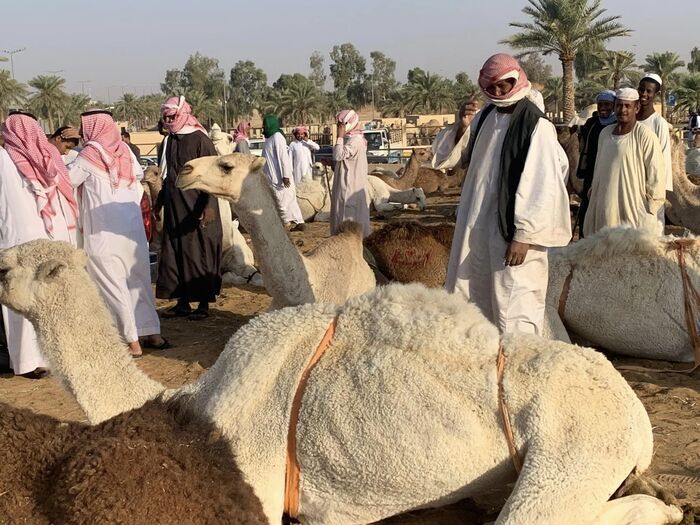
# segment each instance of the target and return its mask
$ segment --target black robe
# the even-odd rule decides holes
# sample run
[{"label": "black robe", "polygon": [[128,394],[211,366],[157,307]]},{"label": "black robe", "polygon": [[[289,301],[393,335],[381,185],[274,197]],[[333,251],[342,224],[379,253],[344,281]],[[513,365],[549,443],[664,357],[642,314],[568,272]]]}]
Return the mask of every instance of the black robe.
[{"label": "black robe", "polygon": [[[221,275],[220,271],[222,240],[222,229],[217,199],[204,192],[193,190],[182,191],[175,186],[177,175],[186,162],[204,156],[217,155],[215,147],[207,135],[199,130],[188,134],[168,136],[165,154],[167,173],[159,199],[163,207],[163,237],[158,269],[156,296],[162,299],[181,298],[190,302],[213,302],[221,287]],[[206,206],[214,211],[214,221],[203,229],[199,222]]]}]

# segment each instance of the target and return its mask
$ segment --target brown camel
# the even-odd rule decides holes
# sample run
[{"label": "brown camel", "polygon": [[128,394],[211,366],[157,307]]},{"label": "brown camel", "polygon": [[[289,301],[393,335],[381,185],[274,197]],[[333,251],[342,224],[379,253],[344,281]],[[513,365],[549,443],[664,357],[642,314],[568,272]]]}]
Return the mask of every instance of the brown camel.
[{"label": "brown camel", "polygon": [[371,234],[365,241],[365,246],[374,256],[378,269],[389,279],[403,283],[420,282],[430,287],[440,287],[444,284],[452,239],[455,227],[453,224],[441,224],[425,226],[415,222],[395,222],[387,225]]},{"label": "brown camel", "polygon": [[578,133],[568,126],[557,127],[557,135],[558,141],[566,154],[569,164],[567,188],[569,192],[578,194],[582,191],[583,185],[583,180],[578,178],[576,175],[578,168],[580,152],[579,149],[579,140]]},{"label": "brown camel", "polygon": [[449,176],[441,171],[423,166],[422,164],[429,161],[432,157],[432,152],[427,148],[415,148],[405,168],[396,172],[400,177],[396,178],[386,171],[382,170],[376,170],[368,174],[375,176],[381,179],[387,184],[392,187],[399,190],[405,190],[413,187],[422,188],[426,194],[438,192],[444,193],[447,189],[459,187],[461,182],[460,176]]},{"label": "brown camel", "polygon": [[261,525],[267,522],[260,502],[244,479],[235,463],[229,445],[212,423],[186,415],[179,403],[154,400],[135,410],[120,414],[96,426],[67,422],[0,403],[0,522],[30,525],[116,523],[131,525],[145,523],[163,525],[172,523]]}]

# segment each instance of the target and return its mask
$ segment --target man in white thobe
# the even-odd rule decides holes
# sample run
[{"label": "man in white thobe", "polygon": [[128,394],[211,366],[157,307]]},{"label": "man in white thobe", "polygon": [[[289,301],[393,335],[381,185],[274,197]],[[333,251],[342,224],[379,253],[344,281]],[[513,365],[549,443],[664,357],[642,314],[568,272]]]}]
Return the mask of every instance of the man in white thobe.
[{"label": "man in white thobe", "polygon": [[143,171],[132,152],[120,137],[119,131],[109,112],[94,109],[81,115],[82,133],[86,144],[75,162],[68,167],[72,185],[82,188],[81,210],[84,248],[88,256],[88,272],[96,283],[126,346],[134,357],[142,356],[141,336],[145,347],[164,349],[170,346],[160,335],[160,325],[151,284],[149,253],[140,206],[139,182],[143,177]]},{"label": "man in white thobe", "polygon": [[547,247],[567,245],[572,234],[561,150],[554,127],[532,101],[527,98],[531,88],[524,71],[514,58],[505,54],[496,54],[486,61],[480,73],[479,86],[490,103],[474,117],[475,107],[472,103],[466,112],[472,119],[468,130],[469,142],[463,158],[468,165],[460,201],[445,286],[449,292],[459,293],[480,307],[483,312],[503,333],[518,332],[542,334],[548,273]]},{"label": "man in white thobe", "polygon": [[320,146],[309,138],[308,127],[300,126],[293,129],[293,134],[295,138],[289,146],[290,153],[291,157],[295,183],[299,185],[304,179],[312,180],[312,170],[313,162],[312,153],[319,150]]},{"label": "man in white thobe", "polygon": [[617,91],[615,109],[617,124],[603,129],[600,134],[588,209],[583,227],[585,236],[589,236],[603,228],[626,224],[658,233],[658,211],[665,201],[666,183],[666,173],[660,144],[654,132],[636,120],[636,115],[639,109],[639,95],[635,89],[624,88]]},{"label": "man in white thobe", "polygon": [[363,236],[367,237],[370,233],[369,202],[367,196],[368,170],[367,147],[359,117],[353,109],[340,111],[336,116],[337,130],[337,138],[333,150],[333,159],[335,166],[333,184],[331,195],[331,210],[330,227],[331,235],[339,234],[343,221],[353,221],[361,225],[363,229]]},{"label": "man in white thobe", "polygon": [[[21,112],[11,112],[2,127],[5,149],[0,148],[0,249],[13,247],[37,239],[51,239],[76,243],[78,209],[65,166],[57,148],[49,142],[34,116]],[[47,374],[46,363],[41,355],[34,328],[28,320],[3,306],[2,313],[6,333],[11,366],[15,374],[33,378],[41,378]]]},{"label": "man in white thobe", "polygon": [[[662,81],[659,75],[652,73],[646,73],[640,81],[638,89],[640,108],[636,118],[638,122],[648,127],[654,132],[658,139],[661,147],[665,170],[666,191],[673,192],[672,156],[671,151],[672,147],[669,128],[669,124],[663,116],[655,111],[654,102],[661,89]],[[664,234],[665,216],[665,207],[663,203],[657,212],[659,227],[659,233]]]},{"label": "man in white thobe", "polygon": [[266,161],[264,170],[273,188],[281,212],[283,223],[293,229],[303,230],[304,221],[296,197],[296,191],[292,169],[292,165],[288,147],[285,139],[281,131],[279,119],[273,115],[266,115],[263,119],[263,133],[266,139],[263,148],[262,156]]}]

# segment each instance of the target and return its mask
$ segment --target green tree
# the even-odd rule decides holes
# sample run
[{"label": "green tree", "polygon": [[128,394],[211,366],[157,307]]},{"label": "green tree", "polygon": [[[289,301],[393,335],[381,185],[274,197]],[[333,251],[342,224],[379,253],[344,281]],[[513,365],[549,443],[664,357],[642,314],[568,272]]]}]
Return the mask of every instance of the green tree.
[{"label": "green tree", "polygon": [[29,100],[29,107],[35,113],[38,118],[47,119],[49,128],[54,131],[56,122],[60,120],[65,108],[68,103],[68,94],[64,91],[65,79],[54,75],[38,75],[29,81],[29,86],[36,90]]},{"label": "green tree", "polygon": [[118,100],[115,104],[113,112],[116,119],[131,122],[136,121],[145,114],[142,102],[137,96],[131,93],[125,93],[120,100]]},{"label": "green tree", "polygon": [[558,115],[562,108],[564,95],[563,90],[563,83],[561,77],[550,77],[545,82],[542,94],[547,108],[554,112],[555,115]]},{"label": "green tree", "polygon": [[221,99],[223,91],[224,73],[219,67],[219,63],[217,59],[205,56],[197,52],[189,57],[183,69],[184,80],[188,90],[194,90],[202,93],[210,99]]},{"label": "green tree", "polygon": [[618,89],[624,83],[636,86],[641,75],[641,73],[635,64],[635,57],[633,53],[625,51],[611,51],[605,50],[599,54],[599,71],[591,77],[598,81],[609,89]]},{"label": "green tree", "polygon": [[414,111],[418,111],[426,113],[442,113],[446,111],[454,111],[456,106],[453,96],[453,89],[450,82],[443,77],[426,72],[418,68],[409,71],[409,81],[406,87],[407,92],[406,95],[412,106]]},{"label": "green tree", "polygon": [[386,99],[391,92],[395,90],[398,84],[395,77],[396,62],[379,51],[371,51],[370,56],[372,61],[371,65],[370,82],[370,91],[373,96],[373,102],[378,103]]},{"label": "green tree", "polygon": [[161,90],[165,96],[179,96],[186,95],[187,87],[185,76],[182,70],[176,69],[171,69],[166,71],[164,82],[161,85]]},{"label": "green tree", "polygon": [[233,118],[248,117],[252,116],[253,110],[257,108],[262,99],[267,87],[267,77],[264,71],[256,66],[251,60],[237,62],[231,70],[229,83],[230,91],[229,107]]},{"label": "green tree", "polygon": [[662,83],[660,94],[662,107],[661,112],[664,117],[667,115],[666,104],[666,95],[668,90],[672,87],[669,82],[674,72],[685,65],[678,54],[671,52],[665,52],[661,53],[653,53],[647,56],[643,65],[647,72],[655,73],[660,76]]},{"label": "green tree", "polygon": [[630,30],[618,23],[620,16],[604,16],[605,9],[601,8],[601,0],[575,0],[528,0],[529,5],[522,12],[531,17],[532,21],[528,23],[512,22],[511,26],[522,31],[500,42],[510,44],[515,49],[524,50],[524,54],[539,52],[545,55],[556,54],[562,64],[564,100],[564,120],[572,119],[575,111],[574,62],[579,49],[594,42],[603,43],[614,37],[630,35]]},{"label": "green tree", "polygon": [[9,110],[21,107],[26,103],[28,92],[27,87],[23,84],[11,78],[10,72],[6,70],[0,70],[0,120],[4,120],[7,116]]},{"label": "green tree", "polygon": [[676,96],[676,111],[680,110],[685,111],[700,108],[700,72],[683,76],[674,92]]},{"label": "green tree", "polygon": [[324,97],[325,117],[333,117],[338,112],[342,110],[350,108],[350,103],[347,97],[347,93],[345,91],[337,90],[327,92]]},{"label": "green tree", "polygon": [[407,88],[404,86],[389,94],[389,96],[381,103],[380,108],[383,117],[398,117],[402,118],[413,111],[414,106],[409,96]]},{"label": "green tree", "polygon": [[589,78],[590,79],[585,79],[577,83],[576,88],[576,96],[575,100],[577,108],[584,108],[594,103],[597,95],[602,91],[609,88],[597,80]]},{"label": "green tree", "polygon": [[318,90],[323,90],[325,86],[326,76],[324,69],[324,56],[318,51],[314,51],[309,60],[311,72],[309,78]]},{"label": "green tree", "polygon": [[690,73],[700,73],[700,48],[694,47],[689,54],[691,58],[687,65],[688,69]]},{"label": "green tree", "polygon": [[325,101],[323,96],[315,86],[310,82],[305,83],[297,83],[282,91],[278,100],[277,107],[279,115],[283,117],[285,121],[290,123],[307,124],[315,117],[321,118],[324,112]]},{"label": "green tree", "polygon": [[540,54],[532,53],[525,57],[520,61],[521,65],[527,76],[530,82],[536,83],[544,85],[547,80],[552,76],[552,67],[544,62]]},{"label": "green tree", "polygon": [[452,85],[453,96],[456,106],[459,106],[477,92],[477,86],[472,82],[467,73],[463,72],[459,72],[455,77],[454,83]]},{"label": "green tree", "polygon": [[192,112],[198,119],[202,123],[210,126],[221,117],[221,108],[218,102],[202,91],[192,89],[187,92],[187,100],[192,108]]},{"label": "green tree", "polygon": [[68,95],[66,103],[62,109],[61,120],[58,122],[59,126],[68,125],[79,126],[81,113],[85,112],[90,106],[91,101],[89,95],[74,93]]},{"label": "green tree", "polygon": [[341,90],[347,92],[352,84],[362,84],[365,76],[366,62],[359,52],[352,43],[345,43],[340,45],[335,45],[330,53],[330,57],[333,62],[330,65],[330,75],[333,80],[335,90]]}]

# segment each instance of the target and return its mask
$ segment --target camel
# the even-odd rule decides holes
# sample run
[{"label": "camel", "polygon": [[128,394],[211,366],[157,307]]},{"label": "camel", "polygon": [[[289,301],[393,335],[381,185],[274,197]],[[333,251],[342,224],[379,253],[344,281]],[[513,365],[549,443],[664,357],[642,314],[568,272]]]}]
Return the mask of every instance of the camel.
[{"label": "camel", "polygon": [[665,213],[673,224],[685,227],[695,234],[700,234],[700,186],[690,181],[686,173],[686,156],[683,144],[676,135],[672,135],[672,143],[673,183],[674,191],[666,193],[666,204]]},{"label": "camel", "polygon": [[438,192],[445,192],[447,189],[459,187],[462,177],[454,175],[449,176],[439,170],[422,166],[422,164],[429,161],[432,156],[432,152],[426,148],[415,148],[407,164],[400,177],[396,178],[392,173],[387,173],[374,170],[369,175],[380,179],[393,188],[400,190],[406,190],[412,187],[422,188],[426,194]]},{"label": "camel", "polygon": [[398,190],[385,183],[383,180],[378,177],[369,176],[367,186],[367,201],[371,211],[372,205],[380,217],[385,217],[396,211],[407,209],[412,206],[422,211],[426,208],[426,198],[424,190],[419,187],[413,187],[403,190]]},{"label": "camel", "polygon": [[[625,380],[602,355],[592,350],[522,334],[499,336],[498,330],[474,307],[457,296],[415,285],[388,285],[353,298],[340,306],[317,303],[277,311],[255,318],[233,335],[215,365],[194,383],[161,395],[182,414],[214,424],[227,442],[238,467],[260,501],[269,524],[281,522],[292,403],[302,372],[310,377],[297,410],[293,455],[300,468],[298,520],[308,525],[368,523],[414,509],[439,506],[515,484],[495,524],[584,524],[679,523],[682,510],[650,495],[629,495],[607,501],[631,474],[636,477],[649,467],[653,449],[652,429],[646,411]],[[67,243],[37,240],[0,252],[0,302],[27,317],[35,327],[43,352],[57,374],[74,392],[87,386],[93,397],[88,405],[80,403],[90,417],[96,405],[113,403],[111,418],[124,411],[120,398],[135,397],[134,385],[150,381],[136,366],[124,366],[118,335],[85,270],[85,255]],[[332,324],[336,327],[329,348],[310,371],[307,364]],[[505,417],[513,425],[510,454],[499,418],[499,398],[509,407]],[[497,379],[497,358],[503,361],[503,380]]]},{"label": "camel", "polygon": [[314,220],[318,213],[330,214],[331,204],[330,193],[327,187],[325,180],[317,180],[315,178],[311,180],[304,180],[296,185],[296,190],[297,202],[301,211],[304,221],[309,222]]},{"label": "camel", "polygon": [[419,282],[429,287],[442,287],[444,284],[454,230],[454,224],[444,224],[425,226],[415,222],[396,222],[374,231],[365,241],[365,246],[372,254],[377,263],[378,270],[389,279],[402,283]]},{"label": "camel", "polygon": [[557,126],[557,135],[558,141],[565,153],[568,161],[568,181],[567,185],[570,193],[580,194],[583,188],[583,179],[579,179],[576,175],[578,168],[580,152],[579,151],[579,142],[578,133],[567,126]]},{"label": "camel", "polygon": [[63,421],[0,404],[0,522],[32,525],[117,523],[135,525],[144,523],[165,525],[170,523],[263,525],[268,523],[259,501],[237,468],[229,446],[212,423],[194,416],[184,417],[173,403],[154,400],[138,409],[120,414],[97,426]]},{"label": "camel", "polygon": [[273,191],[262,169],[265,160],[255,156],[235,153],[219,157],[204,157],[190,161],[182,169],[178,177],[177,186],[183,189],[197,189],[231,201],[239,219],[251,237],[253,251],[259,266],[265,286],[272,299],[271,309],[313,302],[342,303],[348,298],[362,293],[376,286],[374,274],[363,258],[362,227],[354,223],[345,223],[343,232],[326,240],[308,255],[301,255],[290,240],[280,217]]},{"label": "camel", "polygon": [[[562,340],[568,339],[557,312],[563,310],[563,322],[567,329],[586,339],[590,344],[616,353],[633,357],[684,362],[693,362],[693,351],[687,330],[683,300],[684,294],[675,244],[669,242],[672,238],[659,238],[648,232],[628,227],[604,229],[594,235],[562,248],[549,250],[549,283],[547,293],[547,321],[552,336]],[[700,291],[700,238],[685,238],[684,259],[690,280],[696,289]],[[565,292],[565,284],[568,279],[569,283]]]},{"label": "camel", "polygon": [[[257,269],[254,264],[254,258],[252,252],[238,229],[238,221],[233,219],[230,204],[226,200],[218,199],[218,203],[222,226],[222,258],[221,269],[223,281],[228,284],[252,284],[256,286],[263,286],[261,278]],[[161,191],[163,183],[158,166],[149,166],[144,172],[142,183],[152,209],[155,199]],[[152,251],[159,251],[162,241],[162,234],[163,224],[161,215],[158,220],[153,220],[154,227],[152,231],[152,238],[149,246]]]},{"label": "camel", "polygon": [[[603,229],[594,235],[563,248],[549,249],[549,280],[546,303],[545,337],[569,342],[568,329],[587,340],[588,344],[619,354],[634,357],[683,362],[693,362],[693,351],[686,328],[681,277],[674,245],[669,244],[670,238],[660,239],[648,233],[627,227]],[[389,224],[366,239],[366,244],[376,260],[379,270],[388,278],[404,283],[419,282],[427,286],[443,286],[454,230],[454,225],[419,226],[409,224]],[[700,289],[700,238],[686,238],[685,261],[690,278],[696,289]],[[565,328],[558,313],[564,295]],[[564,294],[564,282],[571,275],[568,293]]]}]

